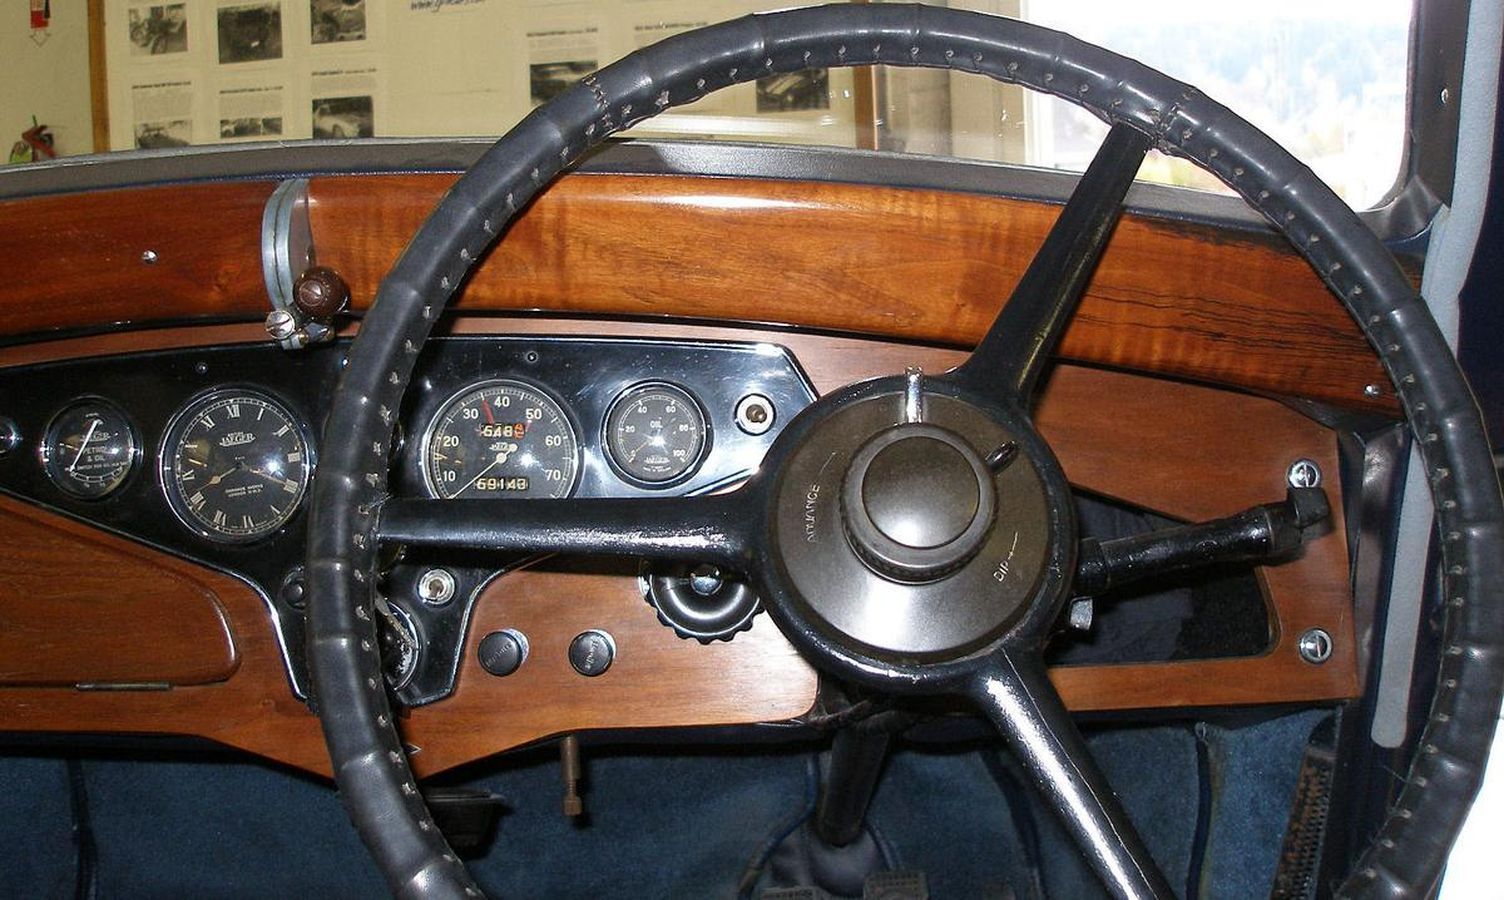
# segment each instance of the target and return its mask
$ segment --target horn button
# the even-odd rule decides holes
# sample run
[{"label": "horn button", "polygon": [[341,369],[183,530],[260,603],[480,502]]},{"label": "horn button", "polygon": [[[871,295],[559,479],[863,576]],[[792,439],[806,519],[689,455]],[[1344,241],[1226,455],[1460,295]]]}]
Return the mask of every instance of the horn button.
[{"label": "horn button", "polygon": [[[1058,472],[1052,456],[1025,420],[998,410],[983,411],[962,398],[938,391],[926,392],[922,422],[906,417],[902,385],[891,382],[897,390],[874,387],[827,407],[831,412],[805,429],[780,468],[772,519],[778,594],[790,602],[802,620],[858,655],[933,661],[958,658],[990,644],[1021,619],[1043,592],[1051,535],[1074,525],[1059,520],[1070,512],[1052,507],[1041,471]],[[987,455],[1010,443],[1021,449],[995,472],[988,468]]]},{"label": "horn button", "polygon": [[978,454],[957,434],[930,424],[900,424],[875,435],[856,453],[846,474],[841,499],[844,524],[853,549],[874,572],[902,582],[922,582],[940,578],[960,567],[974,557],[993,521],[996,494],[990,474]]}]

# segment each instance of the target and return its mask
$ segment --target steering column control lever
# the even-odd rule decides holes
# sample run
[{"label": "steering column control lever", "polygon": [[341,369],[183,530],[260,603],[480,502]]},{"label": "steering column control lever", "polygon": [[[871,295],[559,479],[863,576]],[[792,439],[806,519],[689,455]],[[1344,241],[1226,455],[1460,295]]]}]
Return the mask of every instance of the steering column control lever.
[{"label": "steering column control lever", "polygon": [[1272,561],[1287,556],[1299,547],[1305,530],[1328,519],[1331,511],[1325,494],[1320,487],[1290,487],[1284,501],[1260,505],[1234,515],[1203,523],[1170,528],[1146,534],[1106,541],[1086,538],[1080,542],[1074,591],[1079,595],[1097,595],[1123,584],[1154,575],[1215,563]]}]

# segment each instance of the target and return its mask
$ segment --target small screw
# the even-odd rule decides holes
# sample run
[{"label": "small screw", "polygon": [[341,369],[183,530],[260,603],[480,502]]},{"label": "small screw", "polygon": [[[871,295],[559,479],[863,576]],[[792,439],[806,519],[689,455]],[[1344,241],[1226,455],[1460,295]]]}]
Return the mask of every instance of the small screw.
[{"label": "small screw", "polygon": [[197,361],[194,366],[194,370],[196,374],[202,376],[207,374],[209,370],[208,364],[203,361]]},{"label": "small screw", "polygon": [[1293,462],[1287,471],[1287,482],[1291,487],[1302,488],[1313,488],[1319,486],[1322,480],[1322,473],[1318,465],[1313,460],[1302,458]]},{"label": "small screw", "polygon": [[1333,650],[1333,642],[1329,633],[1322,628],[1311,628],[1304,632],[1299,638],[1297,646],[1301,658],[1307,662],[1318,665],[1324,663],[1331,657]]},{"label": "small screw", "polygon": [[417,595],[424,603],[433,606],[442,606],[453,598],[456,588],[456,582],[452,573],[445,569],[435,568],[424,572],[417,582]]},{"label": "small screw", "polygon": [[775,420],[775,410],[771,400],[762,394],[748,394],[741,399],[736,406],[734,416],[737,426],[745,433],[755,436],[764,434],[770,430]]},{"label": "small screw", "polygon": [[151,249],[147,249],[141,253],[141,260],[144,265],[153,265],[157,263],[159,259],[157,252]]},{"label": "small screw", "polygon": [[1440,103],[1444,106],[1448,105],[1450,101],[1450,92],[1449,88],[1444,86],[1441,90],[1440,95]]},{"label": "small screw", "polygon": [[537,351],[529,350],[524,355],[524,361],[529,364],[534,364],[538,362],[539,358]]},{"label": "small screw", "polygon": [[298,324],[295,316],[289,311],[285,309],[277,309],[270,312],[266,317],[265,324],[266,331],[273,339],[281,341],[291,337],[297,330]]},{"label": "small screw", "polygon": [[1379,398],[1382,394],[1382,390],[1378,384],[1369,384],[1364,387],[1363,392],[1364,396],[1371,398]]}]

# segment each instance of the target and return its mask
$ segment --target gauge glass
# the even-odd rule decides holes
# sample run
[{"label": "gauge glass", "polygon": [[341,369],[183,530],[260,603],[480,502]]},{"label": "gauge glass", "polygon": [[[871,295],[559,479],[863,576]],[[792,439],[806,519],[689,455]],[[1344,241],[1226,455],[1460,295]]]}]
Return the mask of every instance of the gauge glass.
[{"label": "gauge glass", "polygon": [[578,480],[579,450],[575,432],[561,405],[535,386],[515,380],[498,380],[471,386],[446,402],[429,427],[423,446],[423,474],[430,494],[440,499],[502,497],[560,498],[570,495]]},{"label": "gauge glass", "polygon": [[162,480],[170,505],[184,523],[208,539],[230,543],[248,542],[274,533],[292,517],[305,495],[311,469],[311,452],[302,425],[286,407],[266,395],[249,391],[221,391],[199,398],[180,412],[169,429],[162,456]]},{"label": "gauge glass", "polygon": [[109,402],[95,398],[86,398],[71,404],[56,415],[47,428],[42,449],[45,472],[56,486],[69,494],[82,499],[100,499],[110,494],[122,485],[134,467],[139,455],[134,428],[124,412]]},{"label": "gauge glass", "polygon": [[667,485],[688,476],[699,466],[705,456],[709,434],[707,421],[698,403],[684,390],[666,383],[646,383],[629,388],[616,400],[607,416],[605,431],[607,451],[614,465],[630,479],[650,485]]}]

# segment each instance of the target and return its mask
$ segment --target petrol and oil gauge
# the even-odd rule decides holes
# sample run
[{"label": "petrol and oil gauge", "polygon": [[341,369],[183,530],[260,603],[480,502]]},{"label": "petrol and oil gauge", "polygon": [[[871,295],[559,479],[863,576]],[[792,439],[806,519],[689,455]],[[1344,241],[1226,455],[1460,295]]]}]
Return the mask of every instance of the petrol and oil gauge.
[{"label": "petrol and oil gauge", "polygon": [[699,404],[683,389],[664,382],[648,382],[629,387],[613,404],[606,418],[604,437],[608,455],[617,469],[630,480],[652,486],[665,486],[686,478],[698,468],[707,453],[710,435],[707,419]]},{"label": "petrol and oil gauge", "polygon": [[41,451],[45,472],[58,488],[76,498],[94,500],[108,496],[124,483],[139,459],[139,448],[133,424],[120,408],[103,399],[90,397],[77,400],[59,412],[47,427]]}]

